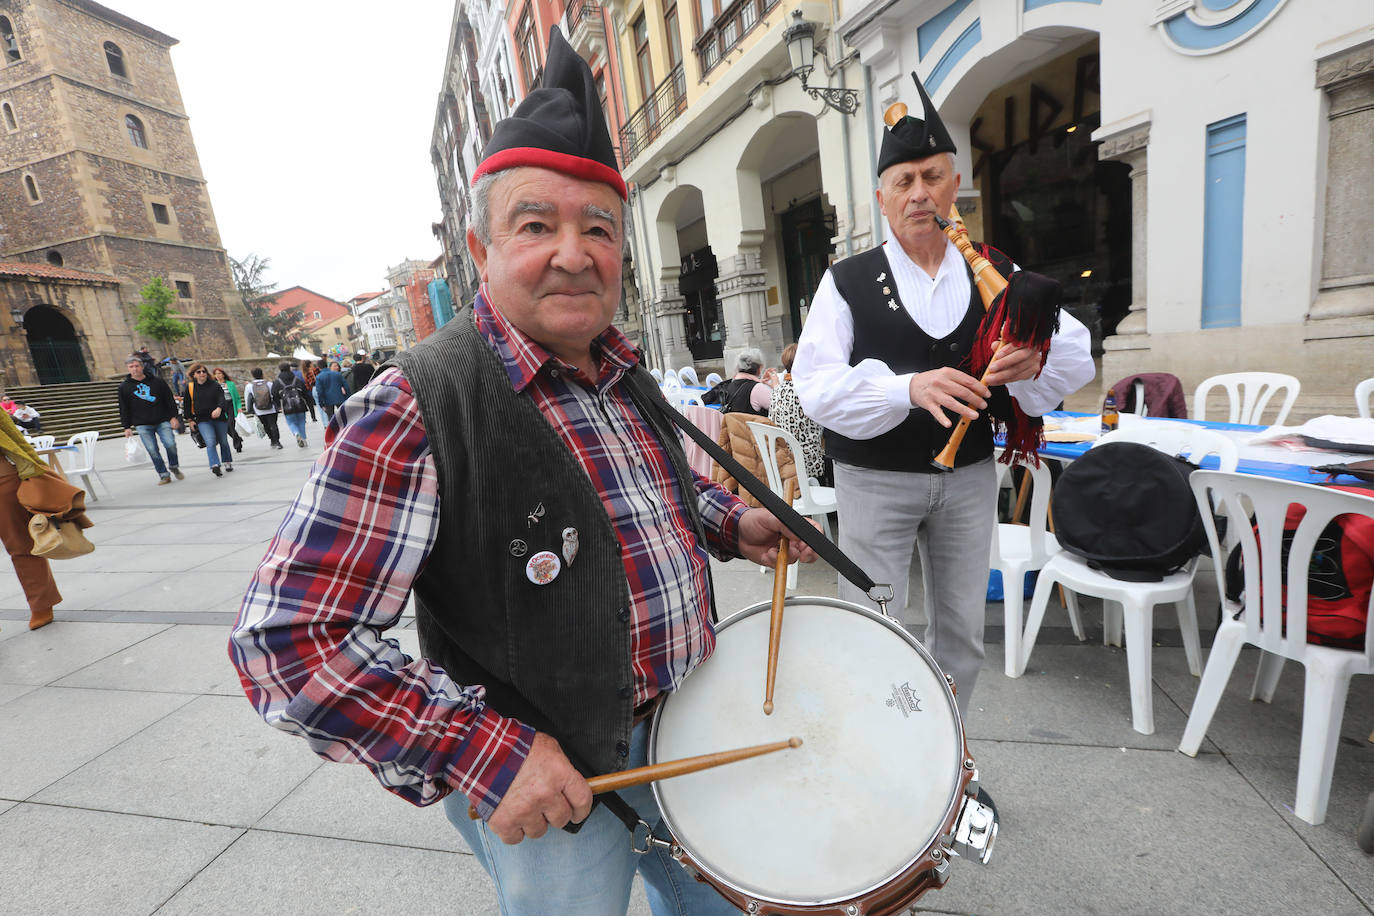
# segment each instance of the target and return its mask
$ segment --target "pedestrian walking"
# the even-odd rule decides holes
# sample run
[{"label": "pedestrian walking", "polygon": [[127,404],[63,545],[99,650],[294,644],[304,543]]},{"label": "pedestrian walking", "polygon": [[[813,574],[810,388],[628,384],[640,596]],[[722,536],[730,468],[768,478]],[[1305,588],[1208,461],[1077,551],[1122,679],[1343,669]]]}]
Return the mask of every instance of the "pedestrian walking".
[{"label": "pedestrian walking", "polygon": [[309,412],[314,403],[312,395],[301,379],[296,376],[290,363],[283,362],[279,367],[279,374],[272,384],[274,396],[289,429],[295,436],[298,446],[303,448],[307,446],[305,416]]},{"label": "pedestrian walking", "polygon": [[240,392],[236,383],[230,379],[226,370],[217,366],[212,372],[212,377],[224,388],[233,408],[227,418],[229,420],[228,429],[229,436],[232,441],[235,452],[241,453],[243,448],[243,441],[241,435],[236,426],[236,419],[243,411],[243,404]]},{"label": "pedestrian walking", "polygon": [[327,420],[332,419],[335,411],[348,397],[351,393],[347,382],[340,371],[340,363],[331,361],[328,368],[318,374],[314,385],[315,399],[319,404]]},{"label": "pedestrian walking", "polygon": [[20,480],[40,476],[49,468],[6,414],[0,421],[0,540],[6,548],[30,609],[29,630],[37,629],[53,621],[53,606],[62,601],[47,558],[32,555],[33,541],[28,528],[32,515],[17,499]]},{"label": "pedestrian walking", "polygon": [[255,367],[251,370],[252,380],[249,384],[244,404],[246,413],[255,417],[262,425],[268,436],[271,447],[275,449],[282,449],[278,424],[280,400],[273,385],[264,379],[263,369]]},{"label": "pedestrian walking", "polygon": [[183,400],[185,418],[191,429],[199,431],[205,443],[210,470],[217,477],[233,470],[233,455],[230,449],[227,415],[232,406],[224,389],[210,376],[208,368],[203,364],[198,362],[191,365],[186,393]]},{"label": "pedestrian walking", "polygon": [[[300,377],[305,384],[308,390],[314,392],[316,380],[320,372],[313,360],[304,360],[301,365]],[[318,422],[318,417],[315,408],[316,404],[312,401],[310,408],[310,412],[311,422]]]},{"label": "pedestrian walking", "polygon": [[349,377],[350,388],[355,392],[362,390],[375,374],[376,369],[365,352],[360,351],[357,355]]},{"label": "pedestrian walking", "polygon": [[[129,373],[121,383],[117,393],[121,424],[127,438],[137,433],[159,477],[159,485],[169,484],[173,476],[180,481],[184,476],[180,469],[174,431],[180,427],[177,404],[170,387],[156,375],[146,375],[143,362],[135,353],[125,362]],[[158,448],[159,439],[166,452],[166,464]]]}]

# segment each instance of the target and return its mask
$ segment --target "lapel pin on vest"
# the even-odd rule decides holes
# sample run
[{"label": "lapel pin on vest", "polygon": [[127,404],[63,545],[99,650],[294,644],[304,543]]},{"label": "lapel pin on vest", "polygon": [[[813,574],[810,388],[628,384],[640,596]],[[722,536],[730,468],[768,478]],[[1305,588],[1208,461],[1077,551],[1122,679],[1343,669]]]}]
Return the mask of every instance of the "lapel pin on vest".
[{"label": "lapel pin on vest", "polygon": [[532,527],[542,519],[546,511],[541,501],[527,515],[527,527]]},{"label": "lapel pin on vest", "polygon": [[511,555],[517,558],[525,556],[528,552],[528,544],[522,539],[516,538],[511,541],[509,547]]},{"label": "lapel pin on vest", "polygon": [[546,550],[533,554],[526,565],[526,575],[531,583],[542,586],[551,583],[557,576],[561,570],[561,563],[558,556],[551,551]]},{"label": "lapel pin on vest", "polygon": [[568,527],[562,530],[562,552],[563,558],[567,565],[571,566],[577,554],[579,545],[578,533],[574,527]]},{"label": "lapel pin on vest", "polygon": [[886,279],[886,275],[885,271],[879,274],[876,278],[876,282],[882,283]]}]

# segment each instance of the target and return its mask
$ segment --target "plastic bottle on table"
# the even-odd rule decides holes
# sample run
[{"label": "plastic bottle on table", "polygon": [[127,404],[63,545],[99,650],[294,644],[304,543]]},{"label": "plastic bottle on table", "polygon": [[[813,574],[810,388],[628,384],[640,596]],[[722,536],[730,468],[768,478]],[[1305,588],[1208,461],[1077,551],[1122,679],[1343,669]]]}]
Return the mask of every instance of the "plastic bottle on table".
[{"label": "plastic bottle on table", "polygon": [[1104,433],[1116,430],[1119,424],[1119,418],[1118,407],[1114,388],[1110,388],[1105,399],[1101,415],[1101,428]]}]

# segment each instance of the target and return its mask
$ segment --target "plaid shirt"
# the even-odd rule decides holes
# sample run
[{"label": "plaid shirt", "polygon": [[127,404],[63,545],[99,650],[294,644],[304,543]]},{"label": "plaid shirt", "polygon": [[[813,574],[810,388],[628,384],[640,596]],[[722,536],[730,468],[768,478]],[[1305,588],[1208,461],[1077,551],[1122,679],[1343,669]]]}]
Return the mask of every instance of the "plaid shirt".
[{"label": "plaid shirt", "polygon": [[[534,729],[487,709],[481,685],[461,686],[424,659],[410,659],[381,632],[397,622],[436,539],[439,515],[437,474],[416,401],[400,370],[390,369],[344,403],[329,426],[326,447],[252,578],[229,647],[249,699],[270,724],[303,737],[325,759],[364,762],[388,789],[417,804],[429,804],[456,788],[489,816],[530,750]],[[669,459],[619,383],[638,358],[628,342],[613,326],[592,342],[599,369],[595,382],[523,335],[487,304],[483,289],[474,305],[478,330],[501,359],[515,391],[528,394],[595,483],[620,541],[632,604],[631,650],[637,703],[677,684],[713,650],[706,551],[695,539]],[[736,556],[742,501],[698,477],[695,494],[712,554]]]}]

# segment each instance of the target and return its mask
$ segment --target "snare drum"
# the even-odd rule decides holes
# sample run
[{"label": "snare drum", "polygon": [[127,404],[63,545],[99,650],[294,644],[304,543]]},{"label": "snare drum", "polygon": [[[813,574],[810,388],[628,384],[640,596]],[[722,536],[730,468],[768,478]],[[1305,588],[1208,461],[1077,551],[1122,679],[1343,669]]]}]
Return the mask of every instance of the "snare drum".
[{"label": "snare drum", "polygon": [[719,623],[715,654],[662,703],[654,718],[649,751],[650,764],[798,736],[805,742],[796,748],[653,784],[653,790],[673,839],[672,855],[747,914],[892,914],[904,909],[929,888],[945,883],[951,851],[987,860],[997,828],[991,811],[970,797],[977,780],[950,684],[923,646],[893,620],[852,603],[824,597],[793,597],[786,600],[772,716],[762,714],[771,604],[753,605]]}]

